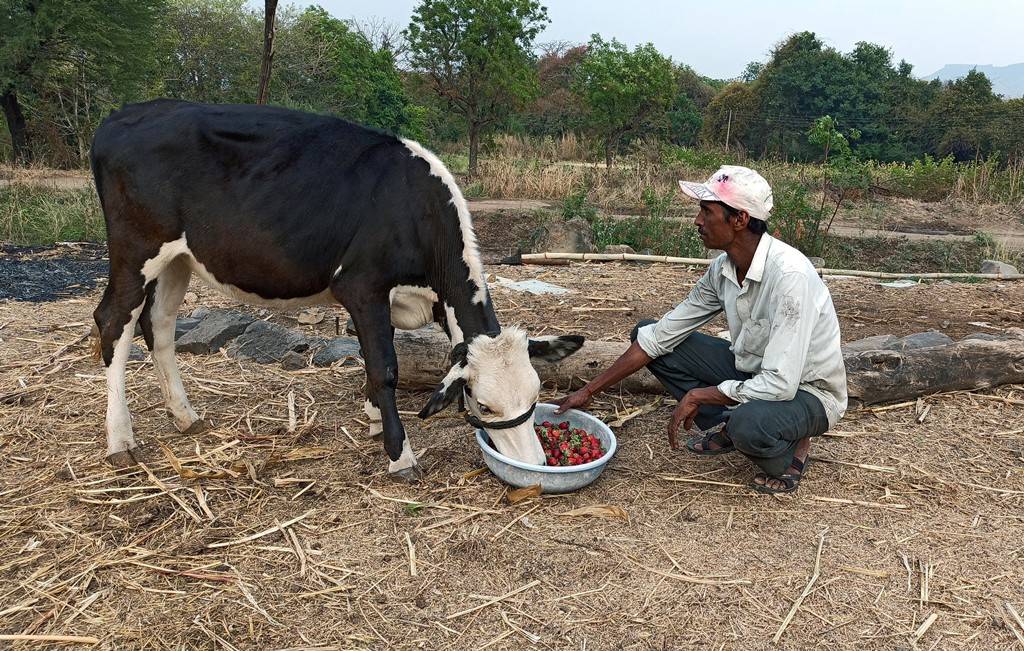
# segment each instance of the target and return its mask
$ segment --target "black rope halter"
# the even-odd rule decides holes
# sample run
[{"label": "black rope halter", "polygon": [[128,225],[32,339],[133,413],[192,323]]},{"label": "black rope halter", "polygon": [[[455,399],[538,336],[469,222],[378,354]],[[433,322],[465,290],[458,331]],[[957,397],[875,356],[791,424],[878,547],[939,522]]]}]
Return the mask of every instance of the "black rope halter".
[{"label": "black rope halter", "polygon": [[464,417],[467,422],[475,427],[486,430],[492,430],[511,429],[531,419],[537,403],[533,403],[530,408],[520,415],[512,419],[501,421],[485,421],[479,418],[466,409],[464,399],[465,396],[469,396],[472,400],[472,394],[468,388],[464,388],[463,394],[459,399],[459,407],[460,411],[464,411]]},{"label": "black rope halter", "polygon": [[536,403],[534,403],[526,412],[512,419],[501,421],[484,421],[467,411],[464,415],[465,420],[470,424],[478,428],[488,430],[511,429],[531,419]]}]

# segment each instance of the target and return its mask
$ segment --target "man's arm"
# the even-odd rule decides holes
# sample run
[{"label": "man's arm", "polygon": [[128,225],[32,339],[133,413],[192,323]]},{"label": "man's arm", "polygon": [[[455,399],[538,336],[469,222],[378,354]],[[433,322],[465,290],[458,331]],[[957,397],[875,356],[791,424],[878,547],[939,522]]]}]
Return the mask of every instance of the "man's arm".
[{"label": "man's arm", "polygon": [[647,355],[652,359],[668,354],[687,337],[722,311],[722,306],[714,280],[721,274],[720,262],[712,265],[697,282],[685,300],[655,323],[640,329],[637,334],[637,342]]},{"label": "man's arm", "polygon": [[569,409],[586,407],[592,399],[593,395],[617,383],[647,365],[653,359],[644,352],[637,342],[633,342],[630,346],[611,366],[589,382],[584,387],[555,403],[561,405],[555,412],[559,414]]},{"label": "man's arm", "polygon": [[655,358],[668,353],[686,337],[721,311],[722,307],[711,275],[720,273],[718,265],[712,265],[698,281],[685,300],[655,323],[640,329],[637,334],[637,340],[606,370],[592,380],[583,388],[555,403],[561,406],[555,413],[561,413],[571,408],[585,408],[595,394],[615,384],[648,364]]}]

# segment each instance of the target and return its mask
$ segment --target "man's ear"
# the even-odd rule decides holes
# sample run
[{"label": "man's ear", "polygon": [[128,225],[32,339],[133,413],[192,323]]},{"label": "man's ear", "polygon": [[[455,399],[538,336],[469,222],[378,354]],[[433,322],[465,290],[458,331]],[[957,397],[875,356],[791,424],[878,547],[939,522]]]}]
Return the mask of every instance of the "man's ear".
[{"label": "man's ear", "polygon": [[734,222],[734,230],[739,231],[746,230],[749,222],[751,218],[748,212],[744,210],[741,210],[736,213],[736,218]]},{"label": "man's ear", "polygon": [[530,339],[528,346],[529,355],[531,359],[538,359],[549,362],[556,362],[578,351],[584,343],[584,337],[577,335],[566,335],[555,337],[543,337],[536,339]]},{"label": "man's ear", "polygon": [[453,365],[449,372],[439,385],[427,403],[418,414],[421,419],[425,419],[447,407],[453,400],[461,394],[467,383],[466,373],[467,365],[467,347],[465,343],[460,343],[453,348],[451,355]]}]

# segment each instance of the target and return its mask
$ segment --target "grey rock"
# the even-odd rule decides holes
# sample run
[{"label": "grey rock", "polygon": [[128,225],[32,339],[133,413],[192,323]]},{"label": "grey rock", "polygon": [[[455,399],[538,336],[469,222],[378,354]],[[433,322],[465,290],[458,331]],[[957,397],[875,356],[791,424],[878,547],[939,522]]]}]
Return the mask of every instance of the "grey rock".
[{"label": "grey rock", "polygon": [[263,321],[254,321],[245,331],[228,344],[226,351],[229,356],[238,359],[247,359],[262,363],[281,362],[289,351],[300,352],[309,349],[309,342],[305,336],[280,325]]},{"label": "grey rock", "polygon": [[204,307],[198,307],[194,309],[190,315],[190,317],[202,320],[211,313],[211,309]]},{"label": "grey rock", "polygon": [[[324,347],[316,352],[312,361],[314,366],[321,367],[329,366],[338,361],[347,357],[357,357],[361,355],[359,343],[357,339],[352,337],[339,337],[328,341]],[[355,362],[348,360],[342,365],[354,364]]]},{"label": "grey rock", "polygon": [[892,335],[877,335],[847,343],[843,347],[845,350],[859,352],[873,350],[892,350],[896,348],[900,339]]},{"label": "grey rock", "polygon": [[144,361],[147,357],[147,353],[145,349],[135,343],[131,343],[128,359],[130,361]]},{"label": "grey rock", "polygon": [[1000,261],[992,260],[982,260],[979,270],[979,273],[1010,275],[1018,275],[1019,271],[1014,266]]},{"label": "grey rock", "polygon": [[597,251],[594,241],[593,227],[584,219],[578,217],[567,221],[553,221],[546,226],[538,246],[541,251],[554,252],[587,253]]},{"label": "grey rock", "polygon": [[635,250],[630,246],[626,244],[611,244],[605,246],[602,253],[613,254],[634,254]]},{"label": "grey rock", "polygon": [[906,336],[900,339],[896,348],[898,350],[909,350],[947,345],[953,343],[953,340],[945,334],[934,330],[930,330],[925,332],[917,333]]},{"label": "grey rock", "polygon": [[305,354],[294,351],[287,351],[281,361],[281,365],[284,370],[294,371],[306,368],[308,365]]},{"label": "grey rock", "polygon": [[1010,339],[1012,337],[1006,334],[982,333],[973,333],[963,337],[962,341],[972,340],[993,341],[998,341]]},{"label": "grey rock", "polygon": [[192,330],[200,324],[202,318],[192,317],[178,317],[175,323],[175,333],[174,337],[176,341],[182,337],[186,333]]},{"label": "grey rock", "polygon": [[183,335],[177,340],[175,348],[179,352],[186,352],[196,354],[210,354],[217,351],[230,340],[242,334],[255,320],[253,316],[235,311],[218,310],[211,312],[202,319],[198,325]]},{"label": "grey rock", "polygon": [[345,330],[346,334],[353,336],[357,336],[357,331],[353,319],[349,317],[345,325]]},{"label": "grey rock", "polygon": [[823,258],[814,256],[808,258],[809,260],[815,268],[825,268],[825,262]]}]

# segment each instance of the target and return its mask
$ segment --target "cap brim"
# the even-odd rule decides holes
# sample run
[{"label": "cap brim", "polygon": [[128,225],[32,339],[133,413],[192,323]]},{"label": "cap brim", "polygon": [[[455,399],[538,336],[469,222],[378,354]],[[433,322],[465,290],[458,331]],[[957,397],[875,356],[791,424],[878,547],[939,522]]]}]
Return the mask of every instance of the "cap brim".
[{"label": "cap brim", "polygon": [[684,194],[699,201],[723,201],[712,190],[702,183],[684,181],[680,180],[679,185]]}]

